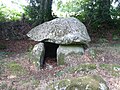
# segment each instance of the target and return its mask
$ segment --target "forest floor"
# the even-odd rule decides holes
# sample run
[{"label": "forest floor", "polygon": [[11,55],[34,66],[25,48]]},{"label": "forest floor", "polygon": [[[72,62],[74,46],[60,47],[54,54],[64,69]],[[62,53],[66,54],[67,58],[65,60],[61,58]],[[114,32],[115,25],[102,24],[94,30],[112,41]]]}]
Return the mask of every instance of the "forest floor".
[{"label": "forest floor", "polygon": [[67,65],[57,66],[55,61],[48,58],[46,65],[43,69],[39,70],[36,69],[33,63],[29,60],[28,53],[33,45],[35,45],[37,42],[25,40],[15,41],[6,41],[0,40],[0,44],[3,44],[2,48],[0,50],[0,90],[45,90],[45,88],[48,84],[53,83],[59,80],[67,78],[77,77],[85,75],[98,75],[102,77],[106,82],[110,90],[120,90],[120,41],[104,42],[90,43],[90,45],[88,49],[86,50],[84,55],[79,58],[79,63],[78,60],[76,65],[74,62],[72,62],[70,63],[74,65],[71,67]]}]

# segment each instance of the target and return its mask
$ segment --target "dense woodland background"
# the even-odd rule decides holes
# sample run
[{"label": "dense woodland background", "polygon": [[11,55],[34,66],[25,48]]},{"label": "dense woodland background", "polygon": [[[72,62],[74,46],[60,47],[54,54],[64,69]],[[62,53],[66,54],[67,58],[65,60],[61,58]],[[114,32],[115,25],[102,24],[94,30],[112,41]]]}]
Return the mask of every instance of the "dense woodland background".
[{"label": "dense woodland background", "polygon": [[[91,37],[94,41],[95,38],[94,37],[101,39],[105,39],[109,41],[112,40],[118,40],[120,35],[120,0],[67,0],[67,2],[63,2],[62,0],[28,0],[28,3],[30,3],[26,6],[21,3],[17,2],[17,0],[13,0],[13,2],[11,2],[21,6],[23,10],[23,12],[22,13],[18,11],[12,10],[9,9],[5,4],[1,2],[0,9],[0,39],[7,39],[5,40],[14,39],[26,39],[26,33],[32,28],[44,22],[51,20],[60,16],[67,17],[72,16],[77,18],[85,24]],[[56,7],[56,11],[52,9]]]}]

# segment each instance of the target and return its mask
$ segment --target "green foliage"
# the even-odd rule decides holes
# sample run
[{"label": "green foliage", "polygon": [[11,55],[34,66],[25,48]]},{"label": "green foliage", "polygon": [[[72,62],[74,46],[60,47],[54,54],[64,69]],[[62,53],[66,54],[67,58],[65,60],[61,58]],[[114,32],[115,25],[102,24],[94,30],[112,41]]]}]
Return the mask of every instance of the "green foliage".
[{"label": "green foliage", "polygon": [[[0,22],[14,21],[21,19],[22,13],[21,12],[16,10],[17,9],[12,9],[8,7],[4,4],[1,4],[0,2]],[[21,7],[25,7],[23,6],[21,5]],[[16,2],[11,2],[14,3]],[[16,4],[18,4],[17,2]]]},{"label": "green foliage", "polygon": [[[81,11],[80,6],[81,4],[81,0],[69,0],[68,2],[64,3],[60,0],[58,0],[57,4],[57,8],[61,13],[61,14],[63,17],[65,13],[67,17],[68,16],[73,15],[80,13],[78,12]],[[63,12],[63,13],[62,14],[62,12]]]},{"label": "green foliage", "polygon": [[29,5],[24,8],[25,12],[25,16],[27,17],[28,21],[32,23],[33,22],[38,18],[37,16],[38,12],[37,9],[36,9],[33,7]]},{"label": "green foliage", "polygon": [[85,22],[88,27],[93,30],[97,30],[103,28],[105,28],[110,29],[104,25],[106,25],[110,27],[113,26],[111,27],[115,27],[117,28],[119,26],[120,22],[120,8],[119,4],[116,8],[111,5],[113,2],[113,0],[69,0],[68,2],[64,3],[60,0],[58,0],[57,5],[58,10],[64,13],[60,13],[63,14],[61,15],[66,14],[65,16],[73,16],[79,19],[83,22]]},{"label": "green foliage", "polygon": [[52,19],[53,18],[52,15],[51,11],[52,12],[51,10],[52,0],[29,0],[29,5],[24,8],[25,12],[25,14],[27,17],[30,23],[31,22],[33,25],[34,26],[38,25],[46,21],[48,21]]},{"label": "green foliage", "polygon": [[60,9],[60,11],[64,12],[68,12],[69,14],[73,12],[77,12],[80,11],[80,2],[81,4],[80,0],[75,0],[77,1],[73,0],[69,1],[64,4],[66,5],[63,4],[62,6],[62,1],[59,0],[58,3],[58,9]]},{"label": "green foliage", "polygon": [[0,21],[5,21],[6,19],[5,13],[3,11],[4,8],[7,8],[5,6],[1,5],[0,10]]},{"label": "green foliage", "polygon": [[9,21],[13,21],[17,20],[21,18],[21,14],[16,11],[12,10],[8,9],[10,8],[5,7],[1,7],[0,10],[0,19],[1,17],[0,21],[2,22]]}]

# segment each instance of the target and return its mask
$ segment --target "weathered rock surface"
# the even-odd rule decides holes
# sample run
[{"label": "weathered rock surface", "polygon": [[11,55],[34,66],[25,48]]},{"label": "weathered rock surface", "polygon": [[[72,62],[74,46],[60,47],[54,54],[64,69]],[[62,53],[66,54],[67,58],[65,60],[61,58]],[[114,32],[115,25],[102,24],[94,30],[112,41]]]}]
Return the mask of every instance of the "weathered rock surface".
[{"label": "weathered rock surface", "polygon": [[[68,17],[70,18],[57,18],[48,22],[42,23],[44,24],[39,25],[28,32],[27,36],[36,41],[40,41],[41,43],[36,45],[33,49],[32,54],[33,60],[36,60],[40,67],[43,63],[44,55],[44,53],[46,57],[48,53],[44,51],[51,50],[50,54],[49,55],[54,56],[52,55],[53,53],[55,54],[54,57],[56,54],[57,53],[57,63],[58,65],[69,64],[69,60],[67,60],[65,59],[69,56],[76,56],[76,55],[80,56],[84,53],[84,49],[83,47],[87,46],[91,39],[90,38],[87,32],[87,30],[84,24],[77,19],[73,17]],[[51,49],[49,49],[49,47],[46,43],[51,43],[50,46],[51,47],[54,48],[52,44],[55,44],[59,46],[58,50],[56,47],[55,50]],[[56,48],[57,50],[57,52],[56,53]],[[41,44],[42,43],[44,44]],[[55,52],[52,52],[53,51]]]},{"label": "weathered rock surface", "polygon": [[81,56],[84,52],[83,46],[82,48],[80,45],[60,45],[57,50],[57,63],[58,65],[62,65],[66,63],[68,64],[69,62],[66,61],[66,58],[69,56],[77,55]]},{"label": "weathered rock surface", "polygon": [[[36,66],[37,67],[39,68],[39,66],[40,68],[43,62],[45,53],[44,44],[43,43],[39,43],[35,45],[32,51],[31,50],[29,57],[30,55],[30,58],[32,61]],[[40,64],[41,64],[41,65],[40,66]]]},{"label": "weathered rock surface", "polygon": [[88,76],[80,77],[72,79],[69,79],[61,80],[57,82],[50,84],[52,85],[47,86],[46,90],[109,90],[109,89],[106,84],[104,80],[100,77],[95,75],[96,76]]},{"label": "weathered rock surface", "polygon": [[29,32],[28,32],[27,36],[36,41],[41,41],[50,42],[58,44],[75,44],[77,43],[88,44],[86,43],[90,42],[90,38],[87,32],[87,30],[84,24],[77,19],[73,17],[69,17],[71,18],[57,18],[48,22],[46,22],[34,28]]}]

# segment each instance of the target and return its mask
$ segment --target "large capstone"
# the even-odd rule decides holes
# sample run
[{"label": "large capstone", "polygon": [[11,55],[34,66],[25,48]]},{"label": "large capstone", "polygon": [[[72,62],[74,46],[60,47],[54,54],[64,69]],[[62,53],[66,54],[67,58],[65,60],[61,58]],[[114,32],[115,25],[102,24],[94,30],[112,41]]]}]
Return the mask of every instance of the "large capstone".
[{"label": "large capstone", "polygon": [[109,88],[107,86],[105,81],[99,76],[93,75],[95,76],[85,76],[71,79],[67,79],[61,80],[57,82],[55,82],[47,86],[45,90],[109,90]]},{"label": "large capstone", "polygon": [[33,40],[37,41],[41,41],[50,42],[58,44],[75,44],[77,43],[82,44],[80,43],[84,44],[88,44],[86,43],[90,42],[90,38],[87,32],[87,30],[84,24],[77,19],[72,17],[68,18],[57,18],[48,22],[42,23],[44,24],[39,25],[31,30],[32,31],[28,32],[27,36],[31,38]]}]

